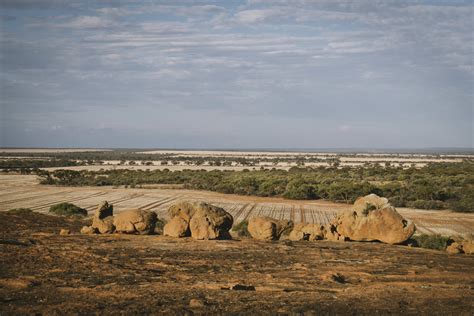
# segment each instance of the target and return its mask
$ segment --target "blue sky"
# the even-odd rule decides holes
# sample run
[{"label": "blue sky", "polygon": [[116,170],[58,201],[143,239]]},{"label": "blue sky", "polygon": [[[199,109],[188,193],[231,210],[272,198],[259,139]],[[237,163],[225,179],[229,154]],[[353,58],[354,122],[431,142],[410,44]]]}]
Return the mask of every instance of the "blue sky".
[{"label": "blue sky", "polygon": [[310,0],[188,1],[108,1],[2,0],[0,4],[0,95],[1,113],[0,146],[69,147],[260,148],[355,148],[473,147],[474,98],[473,37],[473,1]]}]

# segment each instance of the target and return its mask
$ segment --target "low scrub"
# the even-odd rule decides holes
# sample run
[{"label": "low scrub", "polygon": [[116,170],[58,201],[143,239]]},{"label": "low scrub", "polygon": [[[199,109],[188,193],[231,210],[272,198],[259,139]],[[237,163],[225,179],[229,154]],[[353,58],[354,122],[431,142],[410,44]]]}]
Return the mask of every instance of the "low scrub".
[{"label": "low scrub", "polygon": [[16,208],[14,209],[10,209],[8,212],[12,214],[19,215],[28,215],[32,213],[33,211],[29,208]]},{"label": "low scrub", "polygon": [[453,241],[450,237],[435,234],[437,235],[420,234],[422,235],[417,235],[412,237],[412,241],[414,241],[414,245],[417,247],[430,249],[441,250],[445,250]]},{"label": "low scrub", "polygon": [[238,236],[243,237],[250,237],[250,233],[248,231],[248,221],[246,220],[242,221],[239,224],[235,225],[232,227],[232,231],[236,232]]},{"label": "low scrub", "polygon": [[50,213],[57,215],[64,216],[87,216],[87,210],[81,208],[71,203],[60,203],[50,207],[49,212]]},{"label": "low scrub", "polygon": [[164,226],[166,225],[166,221],[162,219],[158,218],[157,218],[155,226],[155,233],[162,235],[163,233]]}]

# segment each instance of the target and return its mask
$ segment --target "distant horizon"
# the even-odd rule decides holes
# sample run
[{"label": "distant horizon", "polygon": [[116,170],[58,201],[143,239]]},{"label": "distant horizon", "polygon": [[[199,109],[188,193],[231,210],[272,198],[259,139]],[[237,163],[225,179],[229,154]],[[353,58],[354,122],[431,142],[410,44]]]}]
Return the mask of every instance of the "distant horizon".
[{"label": "distant horizon", "polygon": [[345,148],[341,147],[327,148],[293,148],[289,147],[285,148],[208,148],[200,147],[176,148],[154,147],[99,147],[89,146],[87,147],[0,147],[0,151],[10,149],[19,150],[23,149],[27,150],[38,149],[38,150],[45,149],[45,150],[50,149],[86,150],[90,149],[97,150],[123,150],[144,151],[225,151],[232,152],[236,151],[249,152],[287,152],[328,153],[332,152],[339,153],[405,153],[433,153],[431,154],[444,153],[474,153],[474,148],[470,147],[439,147],[399,148],[369,148],[357,147]]}]

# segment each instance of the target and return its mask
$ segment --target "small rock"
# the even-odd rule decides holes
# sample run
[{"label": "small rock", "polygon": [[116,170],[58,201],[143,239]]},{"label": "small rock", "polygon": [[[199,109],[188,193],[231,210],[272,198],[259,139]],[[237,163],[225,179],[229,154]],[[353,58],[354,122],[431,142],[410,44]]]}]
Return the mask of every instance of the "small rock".
[{"label": "small rock", "polygon": [[97,233],[97,229],[91,226],[83,226],[81,229],[80,233],[83,234],[95,234]]},{"label": "small rock", "polygon": [[193,298],[193,299],[190,300],[189,305],[192,308],[201,308],[205,306],[205,303],[201,300]]},{"label": "small rock", "polygon": [[462,247],[462,245],[457,242],[455,242],[446,248],[446,251],[450,254],[458,254],[463,252]]},{"label": "small rock", "polygon": [[71,233],[69,229],[61,229],[59,233],[61,235],[70,235]]},{"label": "small rock", "polygon": [[347,279],[342,275],[338,273],[335,274],[331,276],[332,280],[338,283],[339,283],[343,284],[348,283]]},{"label": "small rock", "polygon": [[254,291],[256,290],[254,286],[250,285],[247,285],[237,284],[232,287],[232,290],[247,291]]}]

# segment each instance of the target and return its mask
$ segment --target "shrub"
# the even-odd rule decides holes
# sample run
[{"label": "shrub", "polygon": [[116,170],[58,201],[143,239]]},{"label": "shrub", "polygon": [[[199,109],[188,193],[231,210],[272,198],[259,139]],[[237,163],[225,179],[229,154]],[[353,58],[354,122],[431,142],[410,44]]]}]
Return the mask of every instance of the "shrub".
[{"label": "shrub", "polygon": [[12,214],[19,215],[27,215],[32,213],[33,211],[29,208],[16,208],[14,209],[10,209],[8,212]]},{"label": "shrub", "polygon": [[50,213],[52,213],[56,215],[65,216],[87,216],[87,210],[81,208],[71,203],[60,203],[50,207],[49,212]]},{"label": "shrub", "polygon": [[449,237],[440,235],[436,235],[420,234],[422,235],[417,235],[413,237],[412,236],[412,241],[414,241],[415,242],[415,246],[423,248],[439,250],[444,250],[446,249],[448,245],[452,243],[452,239]]},{"label": "shrub", "polygon": [[232,231],[236,232],[238,236],[243,237],[250,237],[250,233],[248,231],[248,221],[246,220],[242,221],[239,224],[235,225],[232,227]]},{"label": "shrub", "polygon": [[163,230],[165,225],[166,225],[166,221],[162,220],[164,219],[157,218],[155,226],[155,233],[159,234],[163,234]]}]

